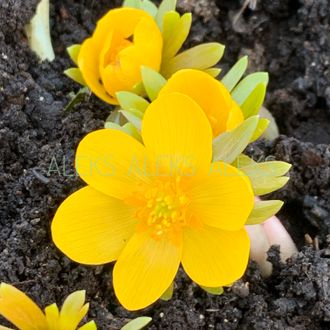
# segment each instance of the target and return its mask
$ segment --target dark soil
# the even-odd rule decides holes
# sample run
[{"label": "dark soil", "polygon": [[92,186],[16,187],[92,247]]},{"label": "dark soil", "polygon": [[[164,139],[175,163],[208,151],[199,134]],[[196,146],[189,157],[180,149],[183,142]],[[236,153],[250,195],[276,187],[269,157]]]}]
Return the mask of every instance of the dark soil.
[{"label": "dark soil", "polygon": [[39,63],[29,50],[23,30],[33,13],[38,0],[0,0],[0,267],[0,280],[17,285],[43,306],[55,301],[59,303],[71,292],[77,289],[86,289],[91,306],[89,317],[94,318],[100,329],[117,329],[130,319],[140,315],[149,315],[153,317],[152,329],[330,329],[330,90],[330,0],[258,0],[255,10],[247,9],[237,23],[233,24],[234,17],[244,1],[220,0],[179,1],[180,10],[193,10],[196,20],[188,43],[192,44],[215,39],[228,45],[222,65],[225,71],[242,54],[250,55],[250,71],[263,70],[270,72],[270,83],[266,104],[277,119],[282,136],[273,142],[259,142],[248,149],[256,158],[270,155],[293,164],[290,183],[283,189],[272,196],[282,198],[286,203],[280,216],[299,247],[300,252],[284,265],[280,263],[276,249],[270,250],[270,259],[274,265],[274,275],[267,280],[262,279],[256,265],[251,263],[244,278],[219,297],[208,295],[196,286],[182,273],[178,275],[173,299],[169,302],[159,302],[147,310],[137,313],[129,313],[119,306],[111,286],[111,265],[100,267],[87,267],[75,264],[63,256],[53,245],[50,238],[50,222],[57,207],[71,193],[83,185],[82,181],[73,174],[72,162],[78,141],[90,131],[101,127],[111,108],[91,96],[68,114],[63,112],[70,92],[78,90],[78,86],[63,76],[62,71],[71,64],[64,48],[80,41],[92,31],[97,19],[119,1],[53,0],[51,10],[52,37],[57,58],[53,63]]}]

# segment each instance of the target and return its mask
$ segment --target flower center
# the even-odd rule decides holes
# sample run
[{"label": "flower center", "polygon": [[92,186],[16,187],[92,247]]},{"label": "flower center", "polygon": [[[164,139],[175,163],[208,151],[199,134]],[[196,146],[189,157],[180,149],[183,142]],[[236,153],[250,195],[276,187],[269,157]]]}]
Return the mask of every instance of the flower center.
[{"label": "flower center", "polygon": [[189,221],[187,214],[187,207],[189,203],[189,199],[180,187],[180,179],[179,177],[172,181],[159,181],[155,182],[155,185],[145,190],[140,199],[138,210],[136,215],[139,220],[139,227],[143,230],[147,230],[154,239],[159,239],[165,236],[171,236],[167,238],[174,239],[177,233],[181,232],[181,228],[187,225]]}]

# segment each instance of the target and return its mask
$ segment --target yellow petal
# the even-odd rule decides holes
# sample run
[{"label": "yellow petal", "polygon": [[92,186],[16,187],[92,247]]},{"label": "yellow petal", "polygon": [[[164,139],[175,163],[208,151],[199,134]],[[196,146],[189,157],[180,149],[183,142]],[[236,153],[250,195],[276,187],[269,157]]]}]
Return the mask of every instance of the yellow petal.
[{"label": "yellow petal", "polygon": [[84,304],[85,300],[85,290],[81,290],[70,294],[64,302],[60,312],[60,329],[71,330],[75,330],[80,322],[86,314],[89,308],[89,304]]},{"label": "yellow petal", "polygon": [[42,330],[47,329],[47,325],[46,320],[44,315],[38,306],[27,296],[22,292],[9,284],[1,283],[0,288],[0,315],[1,315],[16,326],[18,328],[24,330]]},{"label": "yellow petal", "polygon": [[57,247],[65,254],[74,261],[85,264],[103,264],[117,259],[120,253],[128,240],[133,234],[136,221],[134,217],[134,210],[119,200],[112,198],[97,191],[89,187],[86,187],[79,190],[70,196],[61,204],[56,213],[51,226],[53,240]]},{"label": "yellow petal", "polygon": [[142,125],[142,138],[147,149],[153,152],[156,157],[156,169],[160,170],[159,175],[177,175],[188,176],[195,175],[200,172],[207,173],[211,159],[212,147],[212,134],[210,126],[206,116],[196,102],[188,96],[178,93],[169,93],[160,96],[147,108]]},{"label": "yellow petal", "polygon": [[190,210],[198,219],[207,225],[219,228],[225,230],[238,230],[242,228],[252,210],[254,203],[254,197],[251,185],[247,176],[234,167],[226,163],[220,162],[214,162],[211,166],[208,176],[193,186],[187,194],[191,201]]},{"label": "yellow petal", "polygon": [[0,330],[14,330],[14,329],[6,327],[0,325]]},{"label": "yellow petal", "polygon": [[145,233],[136,233],[130,240],[120,256],[114,267],[113,276],[114,287],[117,298],[124,307],[129,310],[137,310],[148,306],[161,297],[173,281],[179,267],[181,255],[181,244],[177,246],[166,240],[155,240],[151,238]]},{"label": "yellow petal", "polygon": [[225,231],[218,229],[205,226],[201,229],[186,228],[183,237],[182,265],[185,271],[193,281],[202,286],[209,287],[218,287],[226,285],[239,279],[244,273],[246,269],[248,261],[250,245],[249,239],[245,229],[237,231]]},{"label": "yellow petal", "polygon": [[229,131],[236,128],[237,127],[244,121],[244,117],[242,112],[240,108],[235,101],[232,101],[232,107],[229,113],[229,116],[227,122],[227,129],[225,130]]},{"label": "yellow petal", "polygon": [[100,81],[101,77],[99,69],[99,55],[100,49],[92,38],[87,38],[83,43],[80,50],[78,58],[78,64],[84,80],[86,84],[92,91],[96,95],[104,101],[111,104],[118,104],[115,98],[109,95]]},{"label": "yellow petal", "polygon": [[174,74],[168,81],[164,88],[160,91],[160,95],[162,95],[174,92],[178,92],[186,95],[192,98],[203,110],[207,116],[211,124],[214,136],[216,136],[222,132],[226,131],[228,117],[232,107],[232,100],[230,95],[224,85],[206,73],[198,70],[188,69],[184,70],[181,70]]},{"label": "yellow petal", "polygon": [[126,133],[117,130],[109,129],[103,129],[88,134],[79,144],[76,155],[76,168],[81,178],[93,188],[110,196],[122,199],[128,196],[141,184],[150,182],[148,175],[150,172],[148,157],[144,146]]},{"label": "yellow petal", "polygon": [[50,305],[45,308],[45,314],[48,326],[48,330],[58,330],[59,328],[59,311],[57,306],[54,302],[54,304]]},{"label": "yellow petal", "polygon": [[93,38],[98,46],[103,44],[104,40],[107,35],[111,30],[115,30],[122,34],[124,38],[130,37],[133,33],[136,26],[142,18],[153,20],[152,16],[144,11],[139,9],[129,8],[120,8],[112,9],[99,20],[96,28],[93,35]]}]

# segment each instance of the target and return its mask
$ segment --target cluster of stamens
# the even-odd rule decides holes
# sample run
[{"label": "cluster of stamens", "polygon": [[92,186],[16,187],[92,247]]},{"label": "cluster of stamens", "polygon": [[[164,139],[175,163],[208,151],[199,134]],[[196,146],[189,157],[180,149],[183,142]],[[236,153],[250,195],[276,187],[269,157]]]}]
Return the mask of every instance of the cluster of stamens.
[{"label": "cluster of stamens", "polygon": [[177,230],[186,225],[186,210],[189,200],[179,187],[177,182],[158,182],[157,185],[147,190],[144,195],[145,204],[138,212],[138,218],[143,222],[144,222],[150,231],[152,236],[158,238],[167,233]]}]

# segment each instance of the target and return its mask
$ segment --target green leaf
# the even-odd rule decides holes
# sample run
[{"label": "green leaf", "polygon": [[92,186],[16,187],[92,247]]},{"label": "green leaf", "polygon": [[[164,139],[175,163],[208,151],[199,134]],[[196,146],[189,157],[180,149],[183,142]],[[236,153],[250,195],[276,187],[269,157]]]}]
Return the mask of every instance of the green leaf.
[{"label": "green leaf", "polygon": [[122,7],[136,8],[139,9],[141,1],[142,0],[124,0],[123,5],[122,3]]},{"label": "green leaf", "polygon": [[263,83],[259,83],[253,90],[246,99],[241,106],[241,109],[244,116],[244,118],[248,118],[254,115],[257,115],[264,101],[264,100],[266,93],[266,87]]},{"label": "green leaf", "polygon": [[249,75],[244,78],[234,89],[231,94],[234,99],[238,104],[240,106],[241,106],[255,88],[255,87],[261,83],[265,85],[265,87],[267,86],[268,82],[268,73],[266,72],[257,72]]},{"label": "green leaf", "polygon": [[208,293],[212,294],[213,295],[221,295],[225,292],[224,291],[223,287],[209,287],[201,286],[202,289]]},{"label": "green leaf", "polygon": [[68,103],[64,109],[64,111],[68,111],[72,109],[73,109],[74,106],[80,103],[89,95],[90,95],[90,90],[86,87],[84,87],[80,89],[79,90],[76,94],[72,93],[70,102]]},{"label": "green leaf", "polygon": [[77,65],[78,65],[78,58],[81,47],[81,45],[80,44],[76,44],[67,48],[67,51],[72,61]]},{"label": "green leaf", "polygon": [[247,175],[251,178],[259,178],[266,177],[264,178],[274,177],[278,177],[286,174],[290,169],[292,165],[288,163],[281,161],[267,161],[269,162],[265,162],[257,163],[255,162],[248,166],[241,167],[241,170]]},{"label": "green leaf", "polygon": [[91,321],[87,323],[86,324],[79,328],[79,330],[97,330],[97,327],[94,321]]},{"label": "green leaf", "polygon": [[150,317],[139,317],[135,319],[126,324],[125,326],[120,329],[122,330],[139,330],[143,328],[147,325],[152,321],[152,318]]},{"label": "green leaf", "polygon": [[288,172],[291,167],[291,164],[285,162],[279,161],[272,161],[259,163],[255,162],[251,159],[244,155],[245,156],[240,155],[235,161],[235,165],[244,173],[249,177],[253,190],[256,195],[263,195],[272,192],[281,188],[289,181],[289,177],[281,176]]},{"label": "green leaf", "polygon": [[279,135],[279,130],[275,119],[268,109],[264,108],[266,107],[261,107],[260,112],[259,112],[261,117],[266,119],[265,120],[270,120],[270,123],[266,130],[262,135],[262,137],[266,139],[271,141],[278,137]]},{"label": "green leaf", "polygon": [[148,0],[125,0],[122,6],[123,7],[127,7],[139,9],[143,10],[148,13],[153,17],[154,17],[157,15],[158,9],[156,5],[150,1]]},{"label": "green leaf", "polygon": [[167,61],[163,62],[161,70],[162,75],[166,78],[168,78],[174,73],[182,69],[190,69],[205,70],[210,68],[217,64],[223,55],[225,47],[219,43],[205,43],[191,48],[179,54]]},{"label": "green leaf", "polygon": [[289,179],[289,177],[268,177],[263,176],[259,177],[256,177],[250,178],[251,184],[255,195],[261,196],[270,193],[279,189],[286,185]]},{"label": "green leaf", "polygon": [[163,0],[159,6],[157,14],[155,18],[157,24],[161,31],[163,31],[163,23],[164,17],[167,12],[174,11],[176,10],[176,6],[177,0]]},{"label": "green leaf", "polygon": [[141,114],[136,111],[131,109],[130,111],[122,110],[118,111],[127,119],[127,121],[133,124],[140,133],[142,125],[142,120],[140,119],[143,117],[143,113],[141,118]]},{"label": "green leaf", "polygon": [[283,201],[277,200],[270,200],[266,201],[259,201],[255,202],[254,207],[251,213],[248,218],[246,225],[253,225],[260,224],[274,215],[280,210],[283,205]]},{"label": "green leaf", "polygon": [[238,168],[239,168],[251,165],[256,163],[253,159],[244,154],[240,154],[235,160],[232,164],[234,166]]},{"label": "green leaf", "polygon": [[250,141],[250,143],[256,141],[265,131],[268,127],[270,122],[269,120],[264,118],[260,118],[256,129]]},{"label": "green leaf", "polygon": [[163,50],[162,61],[166,61],[175,56],[178,52],[182,46],[184,42],[188,36],[190,30],[192,19],[191,13],[186,13],[181,18],[179,13],[172,11],[168,12],[164,15],[163,30],[162,34],[163,36]]},{"label": "green leaf", "polygon": [[133,93],[125,91],[120,91],[122,92],[117,92],[116,95],[118,101],[122,109],[126,110],[135,109],[139,110],[140,112],[144,113],[149,104],[150,103],[143,98]]},{"label": "green leaf", "polygon": [[203,71],[208,74],[215,78],[221,73],[221,69],[219,68],[214,67],[212,68],[211,68],[204,70]]},{"label": "green leaf", "polygon": [[70,68],[66,70],[65,69],[64,74],[74,81],[83,86],[86,86],[86,84],[83,77],[81,72],[79,68]]},{"label": "green leaf", "polygon": [[150,100],[152,101],[156,99],[159,93],[162,88],[166,83],[166,80],[162,75],[150,68],[143,66],[141,69],[142,80],[147,94]]},{"label": "green leaf", "polygon": [[227,73],[222,79],[222,83],[226,86],[230,93],[232,90],[237,84],[242,77],[247,68],[248,64],[248,57],[244,56],[235,63],[235,64]]},{"label": "green leaf", "polygon": [[169,287],[163,294],[160,299],[164,301],[168,301],[172,298],[174,289],[174,282],[172,282],[172,283]]},{"label": "green leaf", "polygon": [[213,140],[213,161],[223,161],[227,163],[232,163],[244,149],[245,149],[254,133],[257,126],[259,120],[259,116],[253,116],[246,120],[236,128],[230,132],[226,132],[220,135]]},{"label": "green leaf", "polygon": [[125,124],[122,126],[116,123],[108,121],[109,122],[105,122],[105,126],[103,126],[107,129],[113,129],[121,131],[126,133],[134,138],[140,142],[142,142],[142,140],[141,136],[136,128],[133,124],[129,122]]}]

